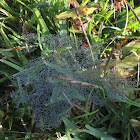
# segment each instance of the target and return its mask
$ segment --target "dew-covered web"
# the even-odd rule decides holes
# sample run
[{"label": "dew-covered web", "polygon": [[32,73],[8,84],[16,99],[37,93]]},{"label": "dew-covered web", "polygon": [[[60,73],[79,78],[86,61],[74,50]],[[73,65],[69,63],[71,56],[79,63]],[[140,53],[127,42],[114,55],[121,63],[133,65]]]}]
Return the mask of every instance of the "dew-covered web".
[{"label": "dew-covered web", "polygon": [[18,47],[18,49],[21,49],[23,55],[24,54],[30,53],[36,50],[38,46],[39,42],[38,44],[38,35],[34,33],[28,33],[24,35],[22,35],[22,41],[17,41],[17,43],[22,47]]},{"label": "dew-covered web", "polygon": [[119,88],[125,86],[129,86],[129,81],[128,83],[120,77],[118,78],[113,72],[106,78],[101,78],[102,71],[100,66],[102,62],[98,58],[98,50],[100,46],[93,46],[93,55],[89,48],[82,46],[82,41],[78,40],[75,41],[75,39],[69,36],[63,36],[55,35],[49,34],[51,35],[42,36],[41,40],[43,49],[42,54],[40,57],[30,60],[23,65],[24,71],[19,72],[12,76],[14,83],[21,86],[20,90],[16,90],[11,93],[13,100],[18,106],[28,104],[35,115],[35,120],[36,126],[44,130],[59,127],[62,121],[62,118],[70,113],[70,110],[74,104],[78,104],[88,98],[89,94],[91,94],[90,99],[94,104],[99,105],[104,105],[107,99],[114,101],[123,101],[126,95],[122,92],[124,91]]}]

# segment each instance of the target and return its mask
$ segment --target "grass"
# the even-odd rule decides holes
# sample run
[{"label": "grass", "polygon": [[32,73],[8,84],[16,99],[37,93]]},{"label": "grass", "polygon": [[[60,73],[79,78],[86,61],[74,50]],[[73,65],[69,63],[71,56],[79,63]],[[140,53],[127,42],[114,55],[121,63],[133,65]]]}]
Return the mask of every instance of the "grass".
[{"label": "grass", "polygon": [[[99,0],[95,3],[88,0],[84,1],[74,1],[75,5],[66,1],[16,0],[11,1],[1,0],[0,5],[0,39],[1,43],[0,54],[0,105],[0,139],[19,140],[38,139],[42,139],[54,140],[58,138],[60,140],[92,140],[96,139],[107,140],[123,140],[140,139],[140,90],[139,85],[140,41],[140,24],[134,13],[140,16],[140,8],[139,3],[132,0],[128,1],[132,6],[135,11],[131,11],[127,5],[121,12],[115,11],[113,3],[107,0]],[[56,114],[55,116],[58,123],[56,128],[42,130],[43,125],[43,121],[40,114],[47,109],[45,118],[49,118],[55,109]],[[35,97],[39,97],[38,104],[42,100],[46,99],[44,111],[39,112],[35,118],[35,109],[40,109],[32,106],[30,98],[36,101]],[[19,76],[16,83],[13,77],[17,75],[21,76],[22,72],[24,75],[23,80]],[[51,92],[47,100],[47,95],[40,96],[44,91]],[[67,88],[67,92],[63,92],[62,96],[59,95],[63,88]],[[49,82],[48,88],[43,89],[46,81]],[[39,95],[34,96],[37,91],[39,91]],[[50,124],[55,122],[50,118]],[[94,96],[97,92],[101,93],[97,96]],[[86,95],[81,93],[86,90]],[[112,75],[114,69],[116,74]],[[51,76],[52,68],[54,73]],[[39,59],[41,55],[43,61]],[[94,76],[99,76],[95,80]],[[41,80],[42,85],[38,84]],[[44,75],[47,77],[41,79]],[[49,73],[45,74],[45,70]],[[35,86],[32,82],[36,82]],[[46,39],[49,38],[50,42]],[[59,120],[57,117],[60,115]],[[67,108],[61,108],[65,106]]]}]

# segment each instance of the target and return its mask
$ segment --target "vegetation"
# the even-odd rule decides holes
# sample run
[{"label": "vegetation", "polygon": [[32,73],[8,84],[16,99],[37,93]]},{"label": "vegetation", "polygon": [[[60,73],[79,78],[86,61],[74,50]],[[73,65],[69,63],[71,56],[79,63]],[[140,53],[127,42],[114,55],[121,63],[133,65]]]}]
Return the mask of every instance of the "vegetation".
[{"label": "vegetation", "polygon": [[52,0],[0,0],[0,40],[1,44],[0,53],[0,108],[0,140],[45,140],[43,139],[52,140],[92,140],[96,139],[107,140],[140,140],[140,135],[140,67],[140,2],[132,0],[117,0],[113,1],[105,0],[96,0],[92,1],[86,0],[69,0],[71,1],[61,0],[54,1]]}]

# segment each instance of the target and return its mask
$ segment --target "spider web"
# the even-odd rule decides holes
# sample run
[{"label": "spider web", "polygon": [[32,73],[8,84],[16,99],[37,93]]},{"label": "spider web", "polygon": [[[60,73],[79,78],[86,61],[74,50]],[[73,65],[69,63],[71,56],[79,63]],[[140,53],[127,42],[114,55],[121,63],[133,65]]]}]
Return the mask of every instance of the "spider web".
[{"label": "spider web", "polygon": [[69,36],[63,36],[55,35],[49,34],[51,35],[42,36],[41,40],[43,49],[42,54],[40,57],[30,60],[23,65],[24,71],[19,72],[12,76],[14,83],[18,85],[19,84],[18,80],[20,81],[20,85],[22,85],[21,91],[18,89],[12,92],[11,95],[18,108],[21,105],[29,104],[35,115],[35,120],[36,126],[44,130],[48,129],[50,130],[54,128],[59,127],[62,121],[62,117],[67,115],[71,112],[69,111],[74,104],[79,104],[79,100],[81,102],[86,101],[91,93],[90,100],[93,104],[100,105],[104,105],[108,99],[115,102],[123,102],[127,98],[123,90],[121,90],[121,86],[126,87],[132,86],[132,83],[127,82],[127,80],[117,76],[113,71],[105,78],[101,78],[102,71],[101,66],[102,61],[98,57],[98,50],[100,49],[100,45],[96,45],[92,46],[93,52],[92,55],[89,48],[82,46],[82,42],[73,38]]}]

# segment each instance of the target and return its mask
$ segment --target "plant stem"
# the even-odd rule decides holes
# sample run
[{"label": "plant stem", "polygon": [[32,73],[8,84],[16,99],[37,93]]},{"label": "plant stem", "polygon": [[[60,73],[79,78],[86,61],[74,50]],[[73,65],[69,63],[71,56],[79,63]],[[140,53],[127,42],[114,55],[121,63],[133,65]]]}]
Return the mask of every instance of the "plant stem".
[{"label": "plant stem", "polygon": [[135,16],[139,23],[140,23],[140,19],[133,9],[131,5],[127,0],[126,2],[127,6],[129,7]]},{"label": "plant stem", "polygon": [[104,76],[108,75],[106,73],[106,71],[107,67],[112,56],[114,51],[114,47],[113,46],[110,54],[110,56],[109,56],[104,68]]},{"label": "plant stem", "polygon": [[93,53],[91,47],[91,45],[87,36],[87,34],[84,28],[83,24],[79,15],[79,13],[76,6],[74,2],[73,1],[73,6],[75,10],[77,16],[79,20],[80,24],[81,27],[85,37],[89,46],[90,50],[92,54],[93,62],[94,60],[94,58]]}]

